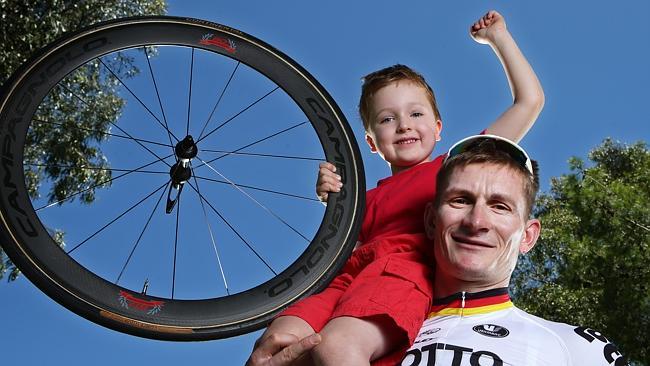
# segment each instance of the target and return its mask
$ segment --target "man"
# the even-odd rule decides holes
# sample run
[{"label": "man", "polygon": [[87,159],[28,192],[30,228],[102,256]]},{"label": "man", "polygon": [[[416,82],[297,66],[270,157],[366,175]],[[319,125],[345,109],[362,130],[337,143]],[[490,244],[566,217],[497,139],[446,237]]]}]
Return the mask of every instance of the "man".
[{"label": "man", "polygon": [[[435,201],[428,205],[425,216],[426,235],[434,242],[435,265],[434,292],[437,299],[433,302],[430,315],[423,325],[414,344],[407,352],[401,366],[435,365],[626,365],[626,360],[609,340],[597,331],[584,327],[575,327],[538,318],[515,307],[509,299],[507,288],[519,254],[525,254],[533,248],[539,236],[541,225],[538,220],[528,218],[539,186],[536,165],[519,146],[503,138],[489,135],[478,135],[462,140],[451,148],[438,176],[438,193]],[[251,366],[292,365],[295,359],[309,365],[309,351],[321,341],[317,334],[299,341],[284,339],[287,335],[273,334],[261,341],[249,360]]]}]

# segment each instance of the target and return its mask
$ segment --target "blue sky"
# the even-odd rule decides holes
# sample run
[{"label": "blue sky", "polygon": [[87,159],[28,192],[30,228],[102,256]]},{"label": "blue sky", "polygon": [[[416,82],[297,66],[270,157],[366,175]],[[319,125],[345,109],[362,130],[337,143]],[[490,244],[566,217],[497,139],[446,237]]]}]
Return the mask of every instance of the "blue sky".
[{"label": "blue sky", "polygon": [[[555,0],[533,2],[495,1],[410,1],[407,6],[391,1],[332,1],[327,2],[291,1],[169,1],[169,14],[205,19],[237,28],[268,42],[300,63],[324,85],[345,113],[361,143],[363,132],[356,111],[361,75],[394,63],[408,64],[422,72],[436,91],[444,123],[443,139],[435,149],[441,153],[458,139],[482,130],[511,103],[510,92],[499,62],[487,46],[477,44],[468,37],[468,26],[488,9],[496,9],[506,17],[508,27],[540,78],[546,94],[546,105],[536,124],[521,143],[540,164],[544,190],[551,178],[567,172],[567,159],[572,156],[583,157],[606,137],[630,143],[650,140],[650,119],[646,108],[650,95],[646,88],[650,83],[650,32],[646,18],[650,11],[650,3],[644,0],[612,2],[598,0],[574,2]],[[0,336],[0,353],[6,364],[92,364],[104,365],[145,363],[160,365],[174,365],[180,362],[197,362],[221,365],[242,365],[259,332],[224,340],[195,343],[179,343],[148,340],[119,333],[100,327],[66,310],[40,292],[24,277],[14,283],[0,283],[0,314],[4,314]],[[368,187],[389,173],[386,164],[361,144]]]}]

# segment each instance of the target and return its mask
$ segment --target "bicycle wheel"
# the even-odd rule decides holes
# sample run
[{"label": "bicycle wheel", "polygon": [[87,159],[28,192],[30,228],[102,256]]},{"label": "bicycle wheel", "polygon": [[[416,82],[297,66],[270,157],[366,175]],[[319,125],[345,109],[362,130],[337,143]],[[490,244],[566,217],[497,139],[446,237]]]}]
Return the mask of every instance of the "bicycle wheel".
[{"label": "bicycle wheel", "polygon": [[[50,45],[18,70],[4,86],[0,108],[0,137],[3,141],[0,202],[2,248],[33,283],[56,301],[85,318],[115,330],[147,338],[188,341],[230,337],[261,328],[291,302],[319,290],[333,277],[354,247],[364,207],[364,174],[355,138],[340,110],[322,86],[297,63],[267,44],[238,30],[201,20],[171,17],[141,17],[104,22],[73,34]],[[314,181],[320,160],[334,162],[343,178],[342,192],[330,195],[326,208],[314,196]]]}]

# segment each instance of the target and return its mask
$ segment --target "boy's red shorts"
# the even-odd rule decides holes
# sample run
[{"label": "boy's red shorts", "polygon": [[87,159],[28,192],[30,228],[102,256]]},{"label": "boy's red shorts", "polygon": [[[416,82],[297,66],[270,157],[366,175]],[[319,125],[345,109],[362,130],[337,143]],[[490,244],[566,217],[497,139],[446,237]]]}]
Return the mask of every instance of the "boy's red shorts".
[{"label": "boy's red shorts", "polygon": [[[288,308],[282,315],[292,315],[297,316],[308,322],[316,332],[320,331],[330,319],[342,316],[349,316],[359,318],[371,318],[382,323],[382,327],[393,333],[398,332],[404,334],[404,340],[400,344],[398,350],[372,363],[374,365],[394,365],[399,362],[405,351],[410,347],[423,323],[431,303],[432,295],[432,271],[431,260],[418,251],[398,251],[402,249],[413,249],[412,245],[396,246],[394,239],[365,245],[355,250],[340,275],[335,278],[327,289],[320,293],[309,297]],[[398,243],[409,244],[407,238],[401,238]],[[410,238],[410,240],[422,240],[422,238]]]}]

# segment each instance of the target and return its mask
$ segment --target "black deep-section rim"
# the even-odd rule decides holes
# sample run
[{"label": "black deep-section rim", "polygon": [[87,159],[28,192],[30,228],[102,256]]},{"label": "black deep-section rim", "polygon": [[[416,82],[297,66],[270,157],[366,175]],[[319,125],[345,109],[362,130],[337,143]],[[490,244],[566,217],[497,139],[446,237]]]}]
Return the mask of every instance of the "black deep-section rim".
[{"label": "black deep-section rim", "polygon": [[[0,109],[0,138],[2,142],[2,168],[0,172],[0,213],[2,221],[1,239],[4,250],[30,280],[48,295],[69,309],[92,321],[115,330],[147,338],[184,341],[223,338],[246,333],[263,327],[288,304],[323,288],[341,267],[355,244],[363,214],[365,186],[363,169],[355,138],[343,114],[324,88],[300,66],[278,50],[251,36],[232,28],[201,20],[172,17],[136,17],[105,22],[72,34],[44,49],[16,72],[3,87]],[[38,105],[52,87],[70,71],[95,57],[124,48],[151,44],[189,45],[222,54],[245,63],[271,79],[289,94],[308,117],[319,137],[327,160],[335,162],[344,184],[340,194],[331,194],[322,223],[314,239],[301,256],[285,270],[267,282],[246,291],[221,298],[198,300],[173,300],[142,295],[113,284],[86,270],[56,245],[34,211],[24,183],[23,148],[31,118]],[[132,308],[126,309],[119,304],[120,293],[147,302],[162,302],[162,310],[152,315]],[[237,54],[232,54],[218,47],[202,45],[198,42],[207,31],[237,43]]]}]

